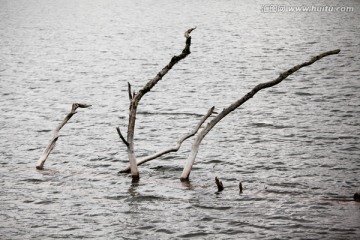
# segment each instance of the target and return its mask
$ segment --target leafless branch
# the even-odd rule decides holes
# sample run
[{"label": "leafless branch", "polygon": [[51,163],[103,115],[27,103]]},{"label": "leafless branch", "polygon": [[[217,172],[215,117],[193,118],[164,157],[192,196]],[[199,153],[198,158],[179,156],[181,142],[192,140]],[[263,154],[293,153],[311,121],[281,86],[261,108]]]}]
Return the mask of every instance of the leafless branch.
[{"label": "leafless branch", "polygon": [[73,105],[72,103],[72,107],[71,111],[58,126],[55,130],[53,136],[53,137],[44,151],[38,161],[38,163],[36,167],[37,169],[42,170],[44,166],[46,160],[51,152],[54,148],[59,137],[59,133],[62,127],[70,120],[73,115],[77,113],[77,111],[76,113],[77,108],[87,108],[91,106],[91,105],[84,104],[78,103],[74,103]]},{"label": "leafless branch", "polygon": [[128,89],[129,101],[131,101],[133,97],[131,89],[131,85],[128,81]]},{"label": "leafless branch", "polygon": [[188,181],[190,173],[200,146],[201,142],[208,132],[221,120],[230,113],[236,109],[244,103],[255,95],[260,90],[274,86],[280,83],[290,75],[302,68],[308,66],[325,57],[339,53],[340,49],[329,51],[316,56],[311,58],[310,60],[303,63],[295,66],[284,72],[279,75],[279,77],[274,80],[263,83],[261,83],[256,86],[249,92],[241,98],[233,103],[228,107],[221,112],[213,119],[209,123],[197,136],[194,141],[192,148],[181,176],[181,181]]},{"label": "leafless branch", "polygon": [[[214,111],[214,107],[213,107],[208,110],[208,111],[201,119],[194,129],[189,133],[184,135],[185,136],[180,137],[174,146],[164,149],[158,152],[138,160],[137,163],[138,166],[143,164],[144,163],[160,157],[168,153],[175,152],[177,152],[180,148],[183,142],[196,134],[202,125]],[[128,167],[119,171],[119,173],[129,173],[130,171],[130,166],[128,166]]]},{"label": "leafless branch", "polygon": [[223,191],[224,187],[223,186],[222,180],[221,182],[216,176],[215,178],[215,182],[218,188],[218,192],[219,192]]},{"label": "leafless branch", "polygon": [[[154,87],[168,72],[171,68],[181,60],[185,58],[190,54],[191,38],[190,33],[195,29],[188,29],[185,34],[186,41],[185,43],[185,47],[180,55],[174,56],[166,66],[159,72],[157,74],[154,78],[147,82],[147,83],[143,88],[139,90],[137,94],[133,94],[131,97],[129,109],[130,109],[129,115],[129,119],[127,137],[127,151],[130,165],[131,173],[133,179],[139,179],[139,172],[137,166],[137,164],[134,147],[134,134],[136,117],[137,109],[139,103],[142,97]],[[130,93],[129,96],[130,99]]]},{"label": "leafless branch", "polygon": [[129,145],[129,144],[123,136],[121,132],[119,127],[116,128],[119,136],[123,143],[127,146]]}]

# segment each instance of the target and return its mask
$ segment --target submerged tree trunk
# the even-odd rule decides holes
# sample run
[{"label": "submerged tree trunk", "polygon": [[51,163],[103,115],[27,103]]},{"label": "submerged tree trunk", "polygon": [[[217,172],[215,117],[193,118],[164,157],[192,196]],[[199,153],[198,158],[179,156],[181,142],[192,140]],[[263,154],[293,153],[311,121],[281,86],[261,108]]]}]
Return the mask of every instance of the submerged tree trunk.
[{"label": "submerged tree trunk", "polygon": [[152,79],[137,93],[131,93],[131,86],[128,82],[128,91],[130,102],[130,107],[128,128],[126,141],[118,127],[117,131],[122,141],[126,145],[130,166],[131,174],[133,179],[139,179],[139,173],[135,154],[134,143],[134,137],[135,125],[137,110],[138,105],[142,97],[154,87],[168,72],[171,68],[181,60],[185,58],[190,54],[191,38],[190,33],[196,28],[192,28],[187,30],[184,35],[186,39],[185,46],[181,54],[176,56],[172,57],[171,61]]},{"label": "submerged tree trunk", "polygon": [[188,157],[180,179],[182,181],[188,181],[191,170],[200,147],[201,142],[204,138],[215,125],[226,116],[244,103],[255,95],[259,91],[266,88],[272,87],[280,83],[290,75],[302,68],[308,66],[325,57],[331,55],[337,54],[341,51],[339,49],[331,51],[325,52],[312,58],[308,61],[301,64],[297,65],[286,71],[280,74],[280,76],[274,80],[259,84],[256,86],[249,92],[244,96],[226,108],[207,124],[207,126],[199,132],[193,143],[191,151]]},{"label": "submerged tree trunk", "polygon": [[73,106],[72,107],[71,112],[68,114],[55,130],[54,133],[52,140],[50,142],[42,154],[38,161],[38,163],[36,167],[37,169],[42,170],[44,167],[45,162],[51,152],[54,148],[59,137],[59,132],[64,125],[70,120],[73,115],[77,113],[76,110],[78,108],[87,108],[91,106],[91,105],[75,103],[71,105]]}]

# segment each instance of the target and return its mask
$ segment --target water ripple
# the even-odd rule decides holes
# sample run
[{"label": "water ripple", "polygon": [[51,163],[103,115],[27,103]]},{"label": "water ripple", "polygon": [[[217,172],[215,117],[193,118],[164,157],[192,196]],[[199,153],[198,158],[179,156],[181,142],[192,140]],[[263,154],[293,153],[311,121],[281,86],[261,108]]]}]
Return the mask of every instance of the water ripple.
[{"label": "water ripple", "polygon": [[[354,192],[359,191],[360,155],[359,66],[359,3],[355,1],[331,1],[325,4],[356,7],[354,12],[344,13],[319,12],[315,13],[261,13],[261,7],[270,1],[206,1],[192,1],[185,4],[181,1],[68,1],[18,1],[1,1],[0,16],[0,90],[1,94],[0,141],[0,239],[120,239],[239,239],[358,239],[360,235],[358,223],[360,218],[359,204],[351,200]],[[195,125],[212,105],[218,112],[261,82],[274,79],[283,71],[323,51],[341,47],[341,54],[322,60],[297,72],[275,87],[260,92],[251,100],[225,118],[204,139],[188,183],[179,183],[179,178],[193,139],[184,143],[180,151],[140,166],[141,178],[139,184],[132,184],[129,175],[117,175],[118,171],[128,165],[126,148],[119,140],[115,129],[118,125],[125,132],[128,121],[128,104],[127,81],[136,92],[184,47],[183,30],[193,26],[199,27],[192,34],[192,54],[178,64],[143,98],[137,115],[135,145],[137,156],[141,157],[172,145]],[[44,171],[35,170],[35,165],[55,129],[69,111],[73,102],[85,102],[93,105],[91,109],[80,109],[62,130],[56,147],[49,157]],[[223,181],[226,190],[219,193],[214,183],[215,175]],[[238,183],[244,184],[244,192],[239,194]],[[303,5],[313,5],[312,1],[301,1]],[[293,0],[285,4],[298,5]]]}]

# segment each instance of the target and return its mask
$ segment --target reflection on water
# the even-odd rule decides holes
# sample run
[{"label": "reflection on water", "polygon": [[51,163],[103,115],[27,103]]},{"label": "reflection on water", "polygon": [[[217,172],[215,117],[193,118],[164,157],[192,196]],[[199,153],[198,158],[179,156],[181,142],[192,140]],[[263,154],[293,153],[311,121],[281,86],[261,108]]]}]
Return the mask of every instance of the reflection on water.
[{"label": "reflection on water", "polygon": [[[50,239],[57,238],[116,239],[166,239],[183,238],[216,239],[242,238],[259,239],[359,239],[360,205],[350,199],[359,190],[360,89],[359,66],[359,1],[321,1],[316,4],[354,6],[354,13],[261,13],[262,1],[168,1],[57,1],[16,1],[0,0],[0,76],[1,102],[0,235],[0,239]],[[192,34],[192,54],[177,66],[141,101],[136,128],[136,149],[139,157],[174,144],[178,137],[188,131],[211,106],[215,105],[218,112],[258,83],[276,78],[279,73],[324,51],[340,48],[342,53],[322,60],[294,74],[278,86],[260,93],[217,125],[203,142],[188,183],[178,181],[192,141],[185,142],[179,152],[140,166],[141,180],[133,184],[128,175],[116,175],[127,163],[126,150],[118,138],[115,127],[126,128],[128,104],[126,87],[129,80],[136,91],[184,47],[183,31],[194,26],[198,27]],[[61,131],[61,136],[43,171],[35,170],[36,163],[55,128],[69,110],[73,102],[82,102],[94,105],[89,111],[82,111],[75,115]],[[216,193],[215,175],[222,179],[225,189],[220,193]],[[239,194],[238,182],[244,183],[244,192]],[[310,0],[301,3],[311,5]]]}]

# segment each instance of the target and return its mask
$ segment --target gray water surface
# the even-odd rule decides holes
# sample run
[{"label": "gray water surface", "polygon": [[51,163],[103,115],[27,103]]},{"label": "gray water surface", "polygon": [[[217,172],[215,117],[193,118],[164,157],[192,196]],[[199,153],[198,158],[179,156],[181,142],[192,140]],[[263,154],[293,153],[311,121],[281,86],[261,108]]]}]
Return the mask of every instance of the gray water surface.
[{"label": "gray water surface", "polygon": [[[316,1],[317,5],[337,5],[355,7],[353,12],[262,13],[262,6],[275,1],[196,0],[192,1],[156,0],[133,1],[90,1],[0,0],[0,165],[0,239],[180,239],[184,238],[205,239],[360,239],[360,204],[351,200],[354,193],[360,190],[360,107],[360,55],[360,1]],[[341,54],[328,57],[294,74],[277,86],[263,91],[220,122],[205,138],[195,163],[189,184],[182,184],[179,179],[193,140],[188,140],[177,153],[170,154],[140,167],[141,180],[133,185],[129,175],[117,175],[117,171],[127,166],[126,149],[117,136],[115,127],[120,126],[125,133],[128,112],[127,81],[131,82],[133,89],[138,90],[170,61],[172,56],[180,53],[184,46],[183,31],[194,26],[198,27],[192,34],[192,54],[175,66],[158,85],[141,100],[136,127],[136,150],[138,158],[174,144],[180,136],[190,131],[212,105],[219,111],[242,96],[258,83],[274,79],[282,72],[322,52],[340,48]],[[62,130],[56,147],[46,162],[44,171],[35,170],[36,163],[56,127],[70,110],[73,102],[92,104],[92,108],[79,110]],[[226,190],[216,193],[215,175],[223,181]],[[245,192],[239,195],[238,184],[241,180]],[[287,5],[300,5],[295,1],[278,1]],[[313,5],[312,1],[302,1],[302,5]]]}]

